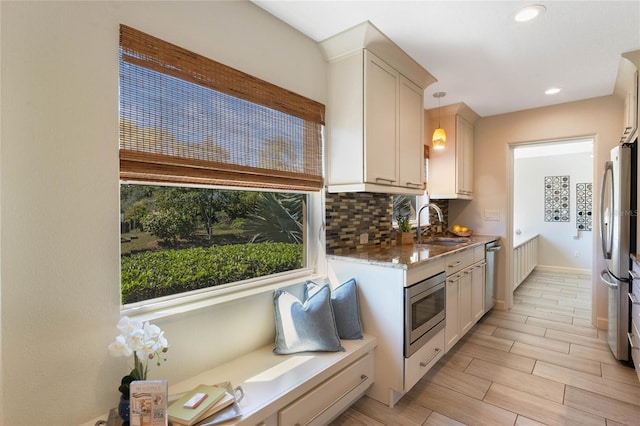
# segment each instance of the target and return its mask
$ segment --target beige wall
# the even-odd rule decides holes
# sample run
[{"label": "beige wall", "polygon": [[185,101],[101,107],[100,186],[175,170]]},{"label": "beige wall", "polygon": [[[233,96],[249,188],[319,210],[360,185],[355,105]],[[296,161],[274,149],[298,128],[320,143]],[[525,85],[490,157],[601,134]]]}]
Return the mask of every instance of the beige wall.
[{"label": "beige wall", "polygon": [[[601,171],[612,147],[616,145],[621,135],[622,123],[622,101],[614,95],[588,100],[482,118],[475,124],[474,167],[474,197],[472,201],[451,201],[450,206],[450,223],[465,223],[477,233],[500,235],[506,247],[512,247],[510,208],[511,174],[510,145],[531,142],[588,136],[594,136],[594,194],[599,194]],[[598,242],[596,225],[592,237],[592,260],[593,270],[592,279],[595,301],[594,315],[601,327],[607,316],[607,291],[599,284],[598,273],[604,267]],[[505,286],[507,274],[508,250],[501,250],[499,258],[500,264],[497,295],[498,300],[497,307],[504,308],[509,306],[510,295]],[[500,209],[500,221],[483,221],[484,209]],[[598,200],[594,198],[594,224],[598,223]]]},{"label": "beige wall", "polygon": [[[0,273],[1,425],[39,424],[69,425],[87,422],[117,404],[119,379],[128,371],[127,360],[108,357],[107,346],[115,336],[119,310],[118,75],[118,27],[121,22],[324,103],[326,94],[326,74],[323,56],[315,43],[249,2],[0,2],[2,85],[0,143],[0,248],[2,256]],[[272,295],[265,294],[211,308],[156,321],[165,331],[171,345],[167,363],[158,369],[152,367],[151,378],[166,378],[173,382],[273,340]]]}]

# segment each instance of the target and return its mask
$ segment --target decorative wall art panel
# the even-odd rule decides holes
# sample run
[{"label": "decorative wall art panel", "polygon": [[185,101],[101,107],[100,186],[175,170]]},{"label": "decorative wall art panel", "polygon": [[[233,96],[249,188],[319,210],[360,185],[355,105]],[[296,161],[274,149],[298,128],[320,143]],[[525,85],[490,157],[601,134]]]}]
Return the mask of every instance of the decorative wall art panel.
[{"label": "decorative wall art panel", "polygon": [[569,222],[570,218],[570,176],[547,176],[544,178],[545,194],[545,209],[544,220],[547,222]]},{"label": "decorative wall art panel", "polygon": [[592,231],[592,183],[576,183],[576,226],[578,230],[587,231]]}]

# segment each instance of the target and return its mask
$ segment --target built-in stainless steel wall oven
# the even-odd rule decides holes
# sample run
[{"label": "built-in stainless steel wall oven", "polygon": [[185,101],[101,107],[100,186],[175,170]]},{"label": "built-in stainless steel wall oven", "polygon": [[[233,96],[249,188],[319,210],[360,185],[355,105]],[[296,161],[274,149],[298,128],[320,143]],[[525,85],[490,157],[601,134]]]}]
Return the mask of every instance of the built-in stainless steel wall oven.
[{"label": "built-in stainless steel wall oven", "polygon": [[445,322],[445,273],[442,272],[405,288],[405,333],[404,356],[408,358],[425,344],[434,335],[440,330],[444,328]]}]

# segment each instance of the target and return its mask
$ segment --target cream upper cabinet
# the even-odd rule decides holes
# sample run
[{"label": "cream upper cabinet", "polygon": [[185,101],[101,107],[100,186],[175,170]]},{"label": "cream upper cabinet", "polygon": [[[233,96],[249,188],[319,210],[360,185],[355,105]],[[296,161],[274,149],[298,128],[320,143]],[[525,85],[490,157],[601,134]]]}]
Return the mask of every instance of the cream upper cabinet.
[{"label": "cream upper cabinet", "polygon": [[399,87],[399,178],[400,186],[417,189],[423,192],[425,187],[424,148],[423,141],[424,115],[423,90],[400,74]]},{"label": "cream upper cabinet", "polygon": [[327,184],[329,192],[379,192],[397,194],[418,195],[423,193],[426,179],[424,165],[424,108],[423,104],[424,88],[436,80],[368,22],[319,43],[328,61],[328,94],[326,124],[326,154]]},{"label": "cream upper cabinet", "polygon": [[[399,73],[394,69],[368,51],[364,51],[364,79],[365,83],[364,100],[364,121],[365,127],[363,153],[365,163],[364,174],[364,182],[373,184],[392,185],[399,185],[398,168],[398,146],[397,139],[399,127],[398,122],[398,108],[399,100],[398,91]],[[330,164],[333,168],[339,160],[332,158]],[[350,159],[344,159],[344,163],[348,163]],[[339,164],[343,167],[347,164]]]},{"label": "cream upper cabinet", "polygon": [[473,191],[473,171],[474,123],[479,117],[476,113],[464,104],[460,103],[440,108],[439,112],[437,108],[425,111],[426,130],[425,135],[425,145],[431,146],[432,133],[439,125],[446,130],[447,139],[445,148],[441,150],[430,149],[429,168],[427,182],[427,188],[431,199],[472,199]]},{"label": "cream upper cabinet", "polygon": [[623,138],[629,141],[638,127],[638,70],[636,70],[633,75],[630,89],[626,94],[624,108],[624,123]]},{"label": "cream upper cabinet", "polygon": [[474,142],[473,133],[474,129],[472,125],[460,115],[456,115],[456,193],[462,196],[467,196],[471,197],[473,193],[473,146]]},{"label": "cream upper cabinet", "polygon": [[640,112],[638,98],[639,84],[640,50],[624,53],[620,61],[614,90],[614,94],[623,100],[624,104],[623,127],[620,143],[630,142],[634,137],[638,129],[638,122]]}]

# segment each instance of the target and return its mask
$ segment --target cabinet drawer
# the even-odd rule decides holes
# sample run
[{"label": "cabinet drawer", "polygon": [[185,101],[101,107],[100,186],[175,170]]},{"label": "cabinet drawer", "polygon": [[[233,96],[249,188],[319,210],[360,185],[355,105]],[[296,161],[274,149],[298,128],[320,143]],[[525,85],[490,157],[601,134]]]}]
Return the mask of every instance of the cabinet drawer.
[{"label": "cabinet drawer", "polygon": [[640,382],[640,328],[635,320],[631,324],[631,333],[629,333],[629,340],[631,347],[631,354],[633,362],[634,367]]},{"label": "cabinet drawer", "polygon": [[445,334],[442,328],[433,338],[409,358],[405,358],[405,365],[404,392],[408,392],[424,375],[444,354]]},{"label": "cabinet drawer", "polygon": [[[630,289],[630,293],[629,297],[631,300],[631,315],[632,321],[636,321],[636,324],[640,324],[640,279],[634,278],[631,282]],[[640,276],[640,268],[633,262],[633,272],[635,276]]]},{"label": "cabinet drawer", "polygon": [[467,248],[467,250],[449,255],[447,255],[445,259],[446,265],[446,274],[448,278],[455,273],[470,265],[474,262],[474,255],[473,250]]},{"label": "cabinet drawer", "polygon": [[324,425],[354,402],[373,382],[373,354],[369,353],[301,397],[279,412],[279,425]]},{"label": "cabinet drawer", "polygon": [[638,280],[634,280],[632,284],[633,286],[633,292],[629,294],[631,301],[631,319],[637,323],[635,324],[640,324],[640,283]]}]

